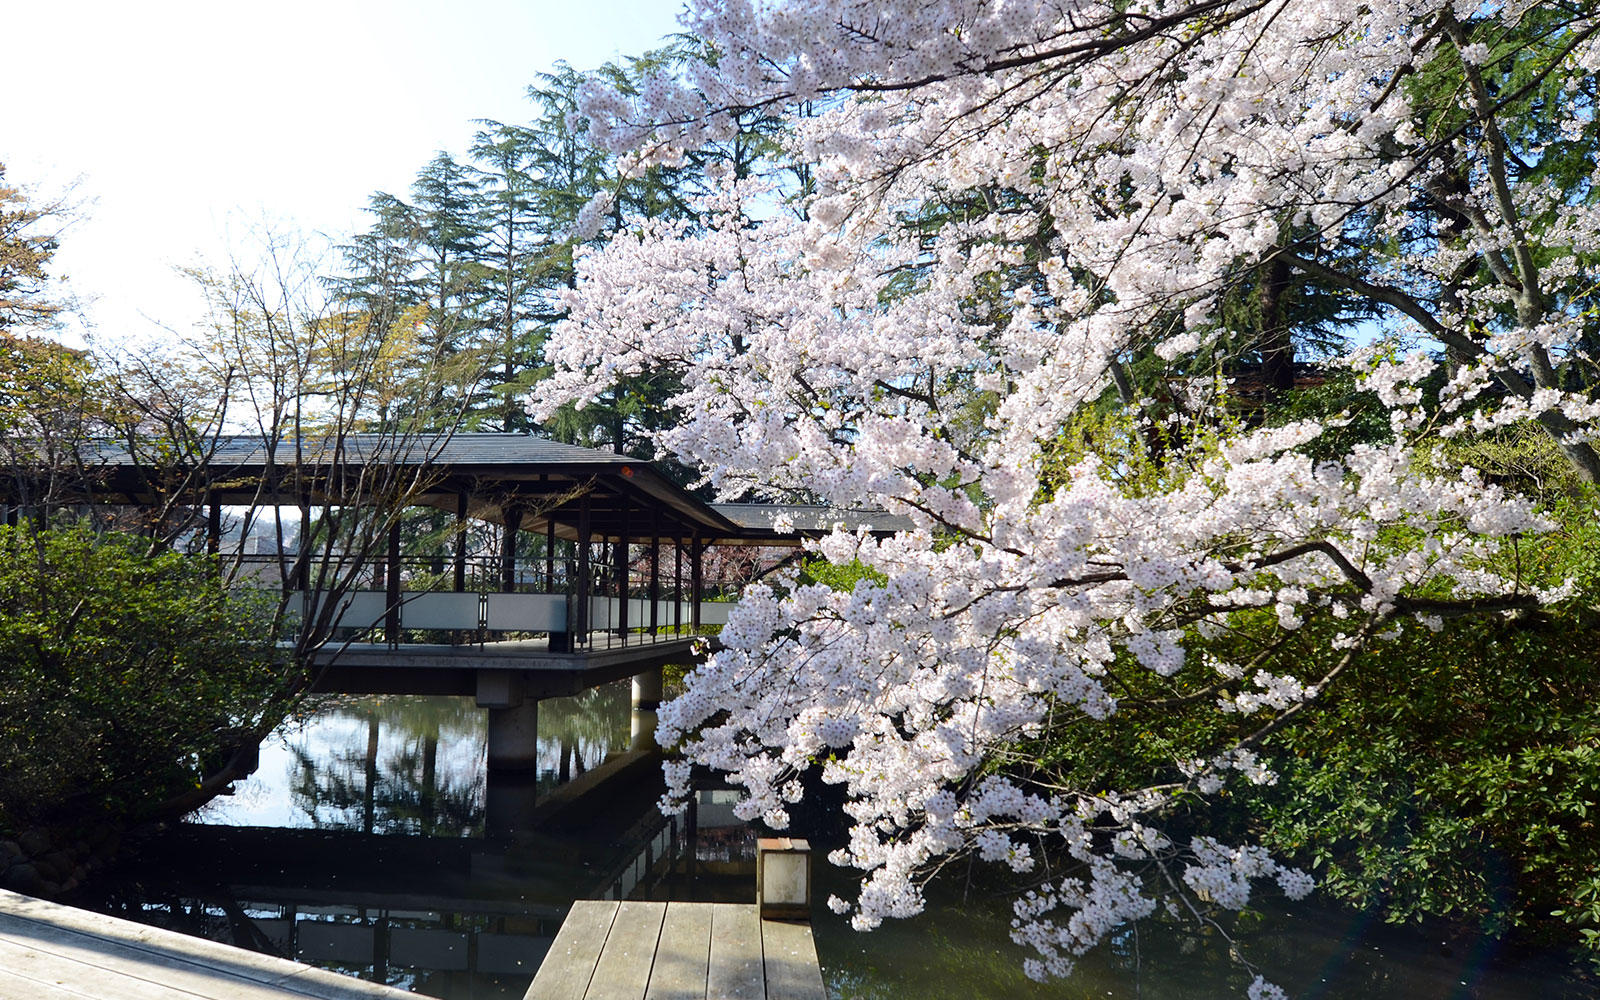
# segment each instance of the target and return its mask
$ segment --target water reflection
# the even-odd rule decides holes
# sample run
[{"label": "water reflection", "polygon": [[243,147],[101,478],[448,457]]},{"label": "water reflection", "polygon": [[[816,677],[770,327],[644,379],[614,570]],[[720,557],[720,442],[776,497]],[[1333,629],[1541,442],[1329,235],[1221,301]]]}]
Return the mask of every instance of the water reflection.
[{"label": "water reflection", "polygon": [[336,698],[321,702],[305,721],[288,725],[262,748],[261,767],[249,781],[157,840],[78,904],[443,998],[521,997],[573,899],[649,893],[683,853],[685,826],[654,808],[662,788],[657,756],[628,751],[631,731],[629,687],[624,683],[539,704],[539,769],[527,777],[485,776],[487,717],[470,699],[409,697]]},{"label": "water reflection", "polygon": [[[329,698],[315,705],[305,721],[287,725],[263,746],[260,769],[231,796],[219,798],[195,815],[195,822],[237,826],[302,827],[425,836],[482,836],[488,790],[485,773],[487,714],[469,698],[386,696]],[[628,686],[614,683],[573,697],[543,701],[539,710],[539,763],[532,799],[599,766],[610,753],[627,747],[631,733]]]},{"label": "water reflection", "polygon": [[[754,834],[731,810],[737,794],[726,788],[703,788],[685,817],[664,817],[654,808],[662,786],[657,758],[632,752],[628,687],[625,683],[540,704],[539,767],[530,779],[485,778],[486,717],[469,699],[392,697],[334,699],[263,747],[261,769],[234,794],[149,845],[120,875],[74,903],[452,1000],[522,996],[573,899],[584,898],[751,901],[754,894]],[[1223,936],[1149,922],[1123,932],[1084,959],[1072,980],[1039,985],[1023,978],[1004,900],[983,892],[992,871],[951,872],[931,889],[928,915],[857,935],[822,905],[830,893],[849,896],[852,875],[819,861],[814,930],[826,981],[835,1000],[1106,998],[1193,1000],[1242,997],[1249,980]],[[1490,968],[1486,948],[1460,943],[1445,955],[1437,938],[1376,924],[1332,907],[1298,905],[1237,935],[1252,961],[1296,996],[1332,1000],[1500,1000],[1595,996],[1594,982],[1568,964]]]},{"label": "water reflection", "polygon": [[[1043,984],[1026,979],[1019,967],[1025,952],[1009,940],[1010,915],[1005,901],[984,886],[985,871],[974,870],[970,885],[964,873],[949,873],[929,889],[929,912],[911,921],[887,921],[879,930],[860,935],[823,907],[814,907],[815,935],[829,995],[836,1000],[968,1000],[976,995],[991,1000],[1105,1000],[1236,1000],[1245,996],[1253,976],[1239,961],[1241,954],[1298,1000],[1586,1000],[1597,995],[1595,980],[1567,958],[1494,962],[1487,942],[1443,944],[1438,928],[1396,927],[1320,900],[1299,903],[1261,902],[1264,919],[1232,927],[1229,937],[1188,924],[1153,919],[1129,926],[1080,960],[1071,979]],[[816,868],[819,896],[850,893],[851,874],[821,863]]]}]

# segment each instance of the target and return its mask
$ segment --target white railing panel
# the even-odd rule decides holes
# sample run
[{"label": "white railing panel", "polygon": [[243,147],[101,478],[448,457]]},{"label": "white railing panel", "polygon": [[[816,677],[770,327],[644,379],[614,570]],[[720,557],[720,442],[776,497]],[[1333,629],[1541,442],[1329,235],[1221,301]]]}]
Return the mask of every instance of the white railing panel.
[{"label": "white railing panel", "polygon": [[[735,606],[734,602],[702,602],[700,620],[702,625],[727,625],[730,610]],[[686,607],[684,619],[686,623],[690,620],[689,609]]]},{"label": "white railing panel", "polygon": [[566,599],[565,595],[509,593],[511,594],[487,594],[487,620],[489,629],[537,632],[564,632],[567,628]]},{"label": "white railing panel", "polygon": [[475,630],[479,624],[480,597],[479,593],[435,592],[407,592],[402,594],[401,627],[409,629],[454,629]]},{"label": "white railing panel", "polygon": [[[564,632],[567,628],[567,598],[563,595],[510,593],[485,594],[488,629],[536,632]],[[401,627],[409,629],[475,629],[479,627],[480,594],[470,593],[409,591],[401,593]],[[335,600],[341,609],[332,627],[360,628],[383,627],[389,600],[384,591],[351,591],[336,599],[324,595],[290,594],[287,605],[289,615],[298,616],[321,601]],[[617,629],[619,602],[614,598],[592,597],[590,629],[598,631]],[[734,602],[706,602],[701,603],[701,625],[725,625]],[[636,598],[628,601],[628,626],[630,630],[649,629],[649,601]],[[657,602],[657,625],[663,629],[675,624],[678,605],[666,600]],[[693,604],[686,601],[681,604],[682,623],[687,627],[692,620]]]},{"label": "white railing panel", "polygon": [[[590,627],[595,630],[617,629],[618,625],[619,602],[614,598],[596,597],[591,599],[591,616]],[[708,602],[701,603],[701,625],[725,625],[734,602]],[[627,626],[631,630],[649,627],[649,601],[641,599],[629,599]],[[674,625],[674,604],[670,601],[660,601],[658,605],[658,626],[664,627]],[[682,621],[685,627],[691,625],[693,603],[685,601],[682,605]]]},{"label": "white railing panel", "polygon": [[326,603],[331,602],[335,607],[332,627],[367,628],[382,625],[388,605],[388,595],[382,591],[350,591],[338,596],[329,594],[301,594],[301,612],[315,617]]}]

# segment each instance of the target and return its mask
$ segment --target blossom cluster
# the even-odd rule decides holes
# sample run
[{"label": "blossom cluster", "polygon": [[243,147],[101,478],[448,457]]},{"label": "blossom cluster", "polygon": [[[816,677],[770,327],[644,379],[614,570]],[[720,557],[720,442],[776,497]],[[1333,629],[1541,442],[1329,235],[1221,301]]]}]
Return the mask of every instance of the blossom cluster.
[{"label": "blossom cluster", "polygon": [[[648,165],[730,132],[740,108],[796,108],[787,154],[809,165],[815,185],[795,212],[771,210],[788,193],[762,177],[727,177],[702,197],[695,221],[639,220],[581,263],[567,318],[546,347],[555,375],[537,388],[535,414],[593,400],[618,378],[669,369],[683,420],[656,443],[696,467],[720,493],[887,509],[915,526],[890,538],[840,531],[807,543],[813,558],[872,571],[847,593],[787,576],[746,591],[713,654],[660,713],[659,741],[683,754],[668,783],[681,796],[692,763],[722,770],[746,793],[740,813],[784,828],[806,772],[845,787],[853,832],[833,859],[866,873],[856,899],[832,901],[862,929],[919,912],[926,873],[964,852],[1025,873],[1045,850],[1075,857],[1084,873],[1018,900],[1015,938],[1035,951],[1029,972],[1056,976],[1118,925],[1158,909],[1153,865],[1181,868],[1179,892],[1237,909],[1263,879],[1298,898],[1311,882],[1250,845],[1170,844],[1159,829],[1174,789],[1042,790],[994,768],[1066,711],[1115,720],[1121,670],[1168,679],[1193,666],[1193,636],[1266,608],[1286,634],[1318,614],[1350,622],[1330,648],[1354,656],[1401,615],[1438,627],[1451,609],[1495,612],[1541,597],[1493,570],[1503,540],[1549,527],[1531,504],[1469,470],[1437,474],[1420,453],[1438,438],[1530,421],[1550,433],[1581,473],[1600,477],[1592,448],[1600,405],[1560,383],[1553,360],[1582,358],[1585,319],[1570,303],[1594,285],[1578,258],[1600,249],[1600,217],[1578,192],[1509,177],[1492,128],[1435,136],[1404,77],[1441,59],[1462,77],[1460,102],[1481,122],[1500,112],[1481,86],[1528,6],[1404,0],[1365,6],[1322,0],[1208,4],[1204,18],[1160,2],[704,0],[684,22],[718,54],[715,62],[624,96],[597,83],[585,93],[592,139]],[[1366,302],[1395,336],[1427,347],[1409,354],[1386,341],[1347,359],[1390,415],[1392,441],[1355,445],[1333,460],[1310,457],[1339,419],[1225,431],[1161,490],[1124,489],[1106,458],[1050,467],[1073,420],[1115,387],[1129,406],[1121,364],[1145,350],[1176,364],[1229,332],[1218,306],[1244,276],[1277,262]],[[1307,711],[1332,678],[1209,663],[1223,685],[1214,708],[1242,719]],[[1178,787],[1207,794],[1232,777],[1272,782],[1270,762],[1243,745],[1173,765]],[[1577,40],[1548,70],[1581,81],[1599,21],[1580,16],[1551,37]],[[1221,397],[1174,389],[1193,432]],[[1576,100],[1549,129],[1588,136],[1593,116]],[[1447,198],[1431,187],[1445,164],[1473,181]],[[1417,204],[1433,196],[1445,222],[1417,219]],[[1351,255],[1349,244],[1398,248]],[[1259,980],[1251,996],[1281,995]]]}]

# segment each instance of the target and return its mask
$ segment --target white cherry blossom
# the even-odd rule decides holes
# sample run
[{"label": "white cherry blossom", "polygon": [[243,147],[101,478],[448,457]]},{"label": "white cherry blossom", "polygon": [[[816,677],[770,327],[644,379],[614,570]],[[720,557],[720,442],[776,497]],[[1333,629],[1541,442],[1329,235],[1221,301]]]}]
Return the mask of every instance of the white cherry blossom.
[{"label": "white cherry blossom", "polygon": [[[546,347],[555,375],[538,387],[534,412],[595,399],[614,379],[665,366],[680,378],[682,422],[657,444],[695,466],[721,494],[887,509],[915,526],[887,539],[838,531],[809,544],[813,557],[873,571],[848,593],[786,577],[747,591],[709,658],[660,712],[659,740],[683,755],[667,772],[672,796],[685,792],[689,762],[724,770],[746,794],[739,813],[784,827],[803,772],[844,787],[853,831],[833,857],[866,873],[855,900],[829,900],[861,929],[919,912],[927,873],[962,853],[1027,872],[1043,851],[1076,859],[1083,871],[1018,899],[1013,938],[1033,951],[1030,975],[1060,975],[1119,924],[1154,913],[1161,895],[1237,910],[1264,881],[1297,898],[1312,882],[1251,845],[1168,841],[1158,830],[1174,794],[1276,779],[1254,744],[1174,764],[1169,788],[1045,790],[995,767],[1066,711],[1116,720],[1122,669],[1163,677],[1202,668],[1223,686],[1211,705],[1234,716],[1278,719],[1304,710],[1403,615],[1437,626],[1456,614],[1507,611],[1551,599],[1495,572],[1502,540],[1549,527],[1531,504],[1471,472],[1436,474],[1420,454],[1441,438],[1527,422],[1545,428],[1582,476],[1600,478],[1593,448],[1600,403],[1559,380],[1556,361],[1581,363],[1600,227],[1588,188],[1564,190],[1508,174],[1498,108],[1479,85],[1508,54],[1497,42],[1531,6],[1403,0],[1365,6],[1324,0],[1193,3],[1015,0],[845,0],[783,3],[701,0],[684,22],[717,52],[717,62],[623,96],[596,84],[584,92],[593,139],[645,166],[730,133],[740,108],[794,108],[790,156],[810,164],[816,185],[798,213],[772,208],[788,193],[757,178],[724,178],[698,202],[698,222],[639,220],[581,263],[568,318]],[[1191,381],[1173,392],[1186,414],[1167,426],[1218,439],[1159,492],[1124,488],[1112,457],[1052,466],[1066,428],[1122,378],[1122,362],[1148,348],[1175,363],[1217,339],[1221,297],[1244,276],[1275,262],[1368,304],[1394,338],[1345,359],[1389,411],[1396,439],[1318,461],[1307,448],[1342,420],[1214,431],[1227,388]],[[1192,637],[1264,609],[1288,632],[1321,614],[1342,620],[1326,676],[1195,658]],[[1410,74],[1433,59],[1459,73],[1468,126],[1443,137],[1416,106]],[[1600,20],[1579,14],[1548,36],[1550,73],[1593,71]],[[1592,105],[1575,99],[1550,126],[1560,134],[1592,135]],[[1457,168],[1473,182],[1446,196],[1434,182]],[[1461,267],[1479,267],[1485,280],[1445,294]],[[904,219],[929,206],[951,207],[918,228]],[[1283,995],[1258,978],[1251,997]],[[1397,249],[1361,254],[1365,240]]]}]

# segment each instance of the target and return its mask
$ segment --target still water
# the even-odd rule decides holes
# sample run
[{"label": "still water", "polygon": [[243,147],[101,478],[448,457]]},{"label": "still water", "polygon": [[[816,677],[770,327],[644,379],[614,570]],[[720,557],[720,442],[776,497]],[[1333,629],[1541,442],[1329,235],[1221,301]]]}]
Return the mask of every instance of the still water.
[{"label": "still water", "polygon": [[[259,771],[229,795],[156,839],[80,904],[451,1000],[521,998],[573,898],[753,900],[754,833],[732,816],[732,791],[698,791],[693,821],[662,817],[654,808],[661,781],[652,760],[627,752],[635,729],[625,682],[539,705],[540,767],[522,781],[485,777],[486,715],[468,699],[405,697],[338,698],[319,703],[307,718],[288,723],[263,747]],[[1232,929],[1233,941],[1186,926],[1141,925],[1084,959],[1073,979],[1041,986],[1022,977],[1004,900],[974,887],[964,871],[931,887],[929,914],[861,936],[819,904],[814,916],[818,950],[831,997],[894,1000],[925,998],[1202,1000],[1242,996],[1251,977],[1235,959],[1241,953],[1295,996],[1328,1000],[1497,1000],[1596,997],[1595,983],[1569,962],[1507,965],[1486,945],[1442,940],[1436,932],[1394,929],[1330,906],[1300,904],[1259,923]],[[818,860],[818,901],[849,892],[849,874]]]}]

